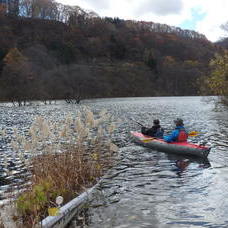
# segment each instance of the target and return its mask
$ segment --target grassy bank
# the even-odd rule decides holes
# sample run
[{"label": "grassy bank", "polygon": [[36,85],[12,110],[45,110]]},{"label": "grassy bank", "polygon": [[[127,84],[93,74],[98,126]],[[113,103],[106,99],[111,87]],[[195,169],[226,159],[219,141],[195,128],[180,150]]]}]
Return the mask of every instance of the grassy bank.
[{"label": "grassy bank", "polygon": [[29,181],[30,183],[27,189],[16,198],[16,216],[14,217],[22,227],[32,227],[42,219],[48,215],[48,208],[52,208],[57,206],[55,200],[57,196],[62,196],[64,200],[64,204],[77,196],[87,188],[93,186],[109,167],[113,165],[118,147],[111,141],[113,133],[115,129],[114,120],[108,113],[103,110],[95,118],[93,113],[89,109],[85,107],[82,111],[77,113],[75,119],[69,114],[64,120],[57,122],[51,122],[40,116],[36,118],[30,128],[28,133],[24,135],[19,134],[15,128],[12,143],[13,150],[19,153],[21,159],[26,166],[30,174]]}]

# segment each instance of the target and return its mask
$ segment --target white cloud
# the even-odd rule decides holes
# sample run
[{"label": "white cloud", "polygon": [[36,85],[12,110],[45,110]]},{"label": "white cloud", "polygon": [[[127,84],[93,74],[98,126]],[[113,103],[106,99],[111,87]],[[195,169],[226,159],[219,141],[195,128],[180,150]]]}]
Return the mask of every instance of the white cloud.
[{"label": "white cloud", "polygon": [[99,8],[108,8],[110,6],[110,2],[106,0],[87,0],[88,4],[89,4],[94,7]]},{"label": "white cloud", "polygon": [[[92,10],[99,14],[101,16],[118,17],[124,19],[140,20],[151,21],[159,23],[164,23],[173,26],[177,26],[188,20],[195,22],[195,30],[200,33],[205,34],[208,39],[215,41],[223,35],[223,31],[220,29],[220,25],[228,21],[228,0],[159,0],[90,0],[56,0],[65,4],[73,5],[77,5],[85,9]],[[200,21],[195,21],[198,18],[193,18],[192,9],[197,9],[201,13],[205,15]]]},{"label": "white cloud", "polygon": [[198,22],[196,28],[196,30],[201,32],[202,33],[206,34],[207,38],[213,41],[216,41],[217,39],[222,37],[224,33],[222,29],[220,28],[221,24],[224,24],[227,20],[228,22],[228,1],[226,0],[216,0],[218,1],[212,0],[207,0],[207,4],[202,4],[205,1],[201,0],[202,3],[201,3],[202,11],[206,12],[206,16],[203,20]]},{"label": "white cloud", "polygon": [[141,0],[141,6],[140,6],[136,9],[136,13],[143,14],[152,12],[157,15],[163,16],[177,14],[181,12],[183,6],[182,1],[183,0],[168,0],[170,1],[164,0],[146,0],[143,4]]}]

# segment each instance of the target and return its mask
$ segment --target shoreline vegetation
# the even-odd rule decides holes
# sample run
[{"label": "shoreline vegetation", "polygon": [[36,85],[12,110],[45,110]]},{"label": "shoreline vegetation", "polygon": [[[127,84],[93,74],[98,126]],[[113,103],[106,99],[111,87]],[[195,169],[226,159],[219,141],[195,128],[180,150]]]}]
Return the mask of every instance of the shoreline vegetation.
[{"label": "shoreline vegetation", "polygon": [[[23,135],[19,134],[17,129],[14,129],[11,145],[14,152],[19,154],[20,159],[22,160],[27,169],[29,174],[27,178],[27,188],[23,192],[18,194],[13,202],[15,210],[12,217],[17,227],[33,227],[48,215],[48,208],[58,207],[54,200],[59,196],[63,197],[65,204],[82,193],[86,189],[95,185],[108,169],[114,165],[117,158],[118,147],[112,141],[113,135],[115,131],[117,121],[103,109],[97,116],[88,108],[84,106],[81,111],[78,111],[75,118],[69,114],[64,120],[57,122],[51,122],[40,116],[36,117],[28,132]],[[4,137],[4,131],[0,134]]]},{"label": "shoreline vegetation", "polygon": [[[211,71],[210,77],[206,80],[207,85],[213,93],[219,96],[220,96],[220,100],[224,105],[228,106],[228,50],[226,51],[224,51],[224,53],[220,55],[218,54],[215,55],[215,58],[210,61],[210,65]],[[227,30],[228,32],[228,27]]]}]

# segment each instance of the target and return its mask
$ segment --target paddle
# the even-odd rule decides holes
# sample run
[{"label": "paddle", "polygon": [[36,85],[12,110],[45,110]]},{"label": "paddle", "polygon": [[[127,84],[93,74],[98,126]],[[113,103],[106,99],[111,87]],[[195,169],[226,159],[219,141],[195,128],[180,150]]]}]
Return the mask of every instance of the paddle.
[{"label": "paddle", "polygon": [[[194,137],[199,135],[200,133],[196,131],[192,131],[188,133],[189,138],[190,137]],[[146,127],[144,125],[137,121],[131,118],[129,119],[133,121],[142,127]],[[150,141],[156,138],[150,138],[148,139],[144,139],[146,140],[150,140]]]},{"label": "paddle", "polygon": [[135,120],[131,118],[129,119],[133,121],[142,127],[146,127],[144,125],[139,122],[135,121]]},{"label": "paddle", "polygon": [[[193,131],[189,133],[188,136],[192,137],[197,136],[199,135],[197,134],[201,134],[200,133],[196,131]],[[151,138],[153,137],[149,138],[146,138],[141,141],[144,142],[146,143],[156,139],[157,138]]]},{"label": "paddle", "polygon": [[189,136],[191,137],[198,136],[200,133],[196,131],[191,131],[193,132],[189,132],[188,135]]},{"label": "paddle", "polygon": [[141,141],[146,143],[156,139],[157,138],[145,138],[147,139],[144,139]]}]

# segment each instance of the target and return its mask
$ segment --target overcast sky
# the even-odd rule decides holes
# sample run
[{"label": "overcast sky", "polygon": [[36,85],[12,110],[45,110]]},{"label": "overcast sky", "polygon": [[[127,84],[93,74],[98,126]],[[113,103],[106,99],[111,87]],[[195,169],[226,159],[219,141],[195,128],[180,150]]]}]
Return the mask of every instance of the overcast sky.
[{"label": "overcast sky", "polygon": [[56,0],[59,2],[69,5],[77,5],[84,9],[92,10],[99,14],[99,16],[118,17],[122,19],[127,19],[145,21],[150,21],[158,23],[162,23],[187,29],[194,30],[205,35],[210,40],[214,42],[225,35],[224,31],[220,29],[220,25],[228,21],[228,0]]}]

